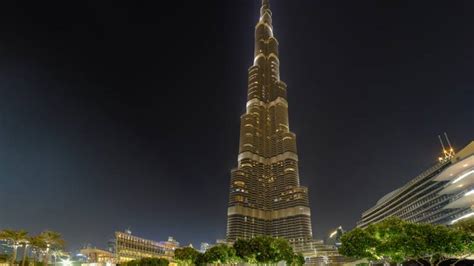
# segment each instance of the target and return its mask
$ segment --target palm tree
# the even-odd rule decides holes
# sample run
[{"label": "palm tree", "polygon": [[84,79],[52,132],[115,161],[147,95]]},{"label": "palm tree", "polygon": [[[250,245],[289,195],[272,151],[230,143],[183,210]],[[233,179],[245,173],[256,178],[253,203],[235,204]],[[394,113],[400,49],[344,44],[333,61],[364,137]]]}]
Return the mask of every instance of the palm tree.
[{"label": "palm tree", "polygon": [[39,235],[30,238],[30,245],[32,249],[35,256],[35,260],[39,260],[40,257],[44,256],[45,251],[47,247],[47,245],[41,235]]},{"label": "palm tree", "polygon": [[43,255],[44,253],[43,261],[45,265],[48,265],[51,251],[58,250],[64,248],[65,242],[62,237],[61,234],[56,232],[47,230],[43,232],[38,236],[41,242],[42,241],[43,242],[42,247],[43,245]]},{"label": "palm tree", "polygon": [[24,266],[25,264],[27,253],[28,247],[30,244],[30,237],[27,237],[29,238],[23,240],[21,243],[23,247],[23,253],[21,266]]},{"label": "palm tree", "polygon": [[17,250],[28,237],[28,233],[24,230],[17,230],[19,231],[9,229],[5,229],[1,231],[0,232],[0,239],[3,240],[7,241],[11,246],[13,248],[13,252],[11,260],[11,264],[14,265],[17,255]]}]

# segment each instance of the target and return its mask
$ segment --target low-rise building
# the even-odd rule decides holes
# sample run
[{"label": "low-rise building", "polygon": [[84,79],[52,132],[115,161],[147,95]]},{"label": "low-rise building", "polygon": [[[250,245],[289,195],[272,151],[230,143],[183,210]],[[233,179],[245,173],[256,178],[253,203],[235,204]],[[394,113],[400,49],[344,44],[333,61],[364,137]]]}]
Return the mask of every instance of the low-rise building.
[{"label": "low-rise building", "polygon": [[167,259],[171,261],[174,255],[175,248],[179,246],[179,243],[175,241],[171,238],[172,241],[159,242],[142,238],[132,235],[130,231],[125,232],[115,232],[115,254],[117,259],[119,263],[146,258],[163,258]]},{"label": "low-rise building", "polygon": [[108,251],[103,250],[95,248],[85,248],[80,251],[80,252],[86,259],[86,263],[82,263],[83,266],[91,265],[98,266],[105,266],[114,265],[118,262],[114,254]]}]

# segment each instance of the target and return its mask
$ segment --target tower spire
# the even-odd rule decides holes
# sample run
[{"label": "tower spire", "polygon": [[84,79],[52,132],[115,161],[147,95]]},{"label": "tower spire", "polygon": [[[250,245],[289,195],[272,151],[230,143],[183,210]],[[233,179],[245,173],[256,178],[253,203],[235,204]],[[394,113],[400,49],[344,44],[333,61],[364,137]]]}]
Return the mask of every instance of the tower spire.
[{"label": "tower spire", "polygon": [[268,0],[262,0],[262,7],[270,8],[270,1]]}]

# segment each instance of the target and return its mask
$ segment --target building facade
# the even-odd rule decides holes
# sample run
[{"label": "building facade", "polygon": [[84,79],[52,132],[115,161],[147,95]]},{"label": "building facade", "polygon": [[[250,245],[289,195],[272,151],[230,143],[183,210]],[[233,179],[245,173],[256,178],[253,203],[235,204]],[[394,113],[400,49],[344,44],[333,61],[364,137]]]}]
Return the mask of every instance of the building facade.
[{"label": "building facade", "polygon": [[179,244],[171,238],[172,241],[160,242],[155,241],[142,238],[132,235],[130,231],[125,232],[115,232],[115,253],[118,263],[127,262],[133,260],[138,260],[144,258],[164,258],[170,260],[172,260],[174,253],[175,248],[177,248]]},{"label": "building facade", "polygon": [[267,235],[286,238],[297,250],[301,250],[312,241],[311,214],[309,204],[307,188],[300,185],[298,169],[298,159],[295,133],[290,131],[288,116],[287,85],[280,79],[278,42],[274,35],[269,0],[263,0],[260,12],[260,18],[255,29],[255,50],[253,64],[248,71],[248,96],[245,113],[241,117],[239,154],[237,167],[231,171],[230,193],[228,209],[227,241],[231,243],[240,238],[246,239],[261,235]]},{"label": "building facade", "polygon": [[108,251],[95,248],[85,248],[80,251],[81,254],[85,256],[87,260],[86,263],[82,263],[81,265],[83,266],[87,266],[91,265],[96,266],[105,266],[116,265],[117,261],[116,256],[112,253]]},{"label": "building facade", "polygon": [[362,214],[362,219],[358,222],[358,227],[364,228],[373,223],[379,222],[388,217],[395,216],[411,222],[422,223],[443,224],[447,225],[452,224],[462,219],[474,216],[474,141],[459,152],[441,161],[418,176],[400,188],[396,189],[379,200],[376,205]]}]

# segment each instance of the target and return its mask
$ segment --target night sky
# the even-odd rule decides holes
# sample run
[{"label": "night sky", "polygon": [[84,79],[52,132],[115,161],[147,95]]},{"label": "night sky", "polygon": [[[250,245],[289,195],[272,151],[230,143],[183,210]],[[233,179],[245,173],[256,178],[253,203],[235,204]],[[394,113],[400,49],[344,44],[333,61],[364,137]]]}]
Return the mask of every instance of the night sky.
[{"label": "night sky", "polygon": [[[156,240],[173,236],[183,244],[209,242],[225,237],[227,204],[230,169],[236,166],[239,136],[239,117],[245,111],[247,71],[253,60],[253,30],[258,17],[259,0],[207,1],[149,1],[145,3],[110,1],[2,1],[0,10],[0,228],[25,229],[35,234],[47,228],[63,233],[70,249],[76,249],[87,243],[103,248],[116,230],[131,229],[134,234]],[[321,239],[340,224],[347,230],[353,227],[363,211],[371,207],[382,196],[400,186],[434,163],[440,152],[437,135],[447,131],[457,149],[474,139],[474,1],[396,1],[272,0],[275,32],[280,42],[282,78],[288,85],[290,125],[298,138],[301,183],[309,188],[314,236]]]}]

